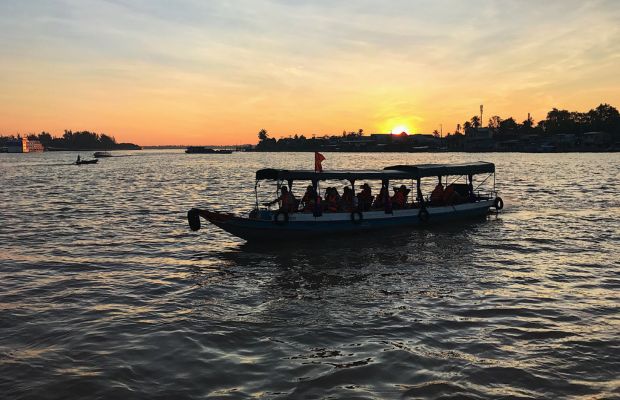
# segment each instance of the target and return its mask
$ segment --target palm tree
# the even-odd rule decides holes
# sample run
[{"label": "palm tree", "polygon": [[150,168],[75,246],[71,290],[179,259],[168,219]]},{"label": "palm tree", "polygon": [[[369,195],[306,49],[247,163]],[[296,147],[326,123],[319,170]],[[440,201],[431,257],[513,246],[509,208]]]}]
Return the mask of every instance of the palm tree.
[{"label": "palm tree", "polygon": [[479,117],[477,116],[473,116],[471,119],[471,124],[473,128],[478,128],[481,126],[481,122]]},{"label": "palm tree", "polygon": [[466,136],[472,128],[472,123],[469,121],[465,121],[463,125],[463,132]]},{"label": "palm tree", "polygon": [[493,116],[489,119],[488,124],[489,127],[495,129],[495,130],[498,129],[502,121],[501,117],[500,117],[496,115],[494,116]]}]

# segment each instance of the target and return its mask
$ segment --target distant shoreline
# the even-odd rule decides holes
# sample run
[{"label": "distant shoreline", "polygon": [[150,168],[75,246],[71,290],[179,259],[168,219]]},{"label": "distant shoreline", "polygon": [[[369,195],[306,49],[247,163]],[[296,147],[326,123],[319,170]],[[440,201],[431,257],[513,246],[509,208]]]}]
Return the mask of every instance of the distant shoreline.
[{"label": "distant shoreline", "polygon": [[133,147],[109,148],[66,148],[46,147],[45,150],[46,152],[50,152],[69,151],[74,152],[107,151],[115,151],[138,150],[142,150],[141,146],[131,144]]},{"label": "distant shoreline", "polygon": [[47,151],[103,151],[126,150],[142,150],[141,146],[131,143],[117,143],[114,137],[109,135],[86,131],[74,132],[66,129],[62,137],[55,137],[45,131],[37,135],[33,133],[23,137],[19,135],[5,136],[0,135],[0,148],[8,147],[17,148],[22,147],[21,143],[31,142],[36,144],[38,142]]},{"label": "distant shoreline", "polygon": [[[242,147],[236,146],[200,146],[215,149],[232,149],[237,152],[276,153],[311,153],[315,152],[336,153],[531,153],[533,154],[542,153],[546,154],[551,153],[613,153],[620,152],[620,147],[600,148],[602,149],[592,148],[552,149],[546,150],[502,149],[475,150],[430,148],[426,149],[378,149],[374,148],[360,149],[339,149],[319,147],[318,148],[296,149],[264,149],[246,146]],[[183,150],[189,147],[184,145],[168,145],[164,146],[141,146],[145,150]]]},{"label": "distant shoreline", "polygon": [[247,150],[243,152],[272,153],[312,153],[316,151],[327,153],[413,153],[411,154],[418,153],[520,153],[529,154],[578,153],[615,153],[620,152],[620,148],[614,148],[610,149],[590,149],[558,151],[558,150],[543,151],[511,150],[468,150],[457,149],[451,150],[431,149],[422,151],[402,150],[339,150],[329,149],[307,150]]}]

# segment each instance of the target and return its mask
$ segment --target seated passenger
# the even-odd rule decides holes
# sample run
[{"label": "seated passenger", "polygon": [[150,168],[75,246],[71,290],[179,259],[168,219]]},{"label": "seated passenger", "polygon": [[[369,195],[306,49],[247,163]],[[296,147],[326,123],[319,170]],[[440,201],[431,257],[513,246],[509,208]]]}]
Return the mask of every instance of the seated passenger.
[{"label": "seated passenger", "polygon": [[326,190],[325,199],[325,203],[326,211],[333,212],[337,212],[339,208],[340,199],[340,195],[339,195],[337,190],[335,187],[331,187]]},{"label": "seated passenger", "polygon": [[301,200],[302,210],[300,211],[307,212],[313,212],[317,203],[317,195],[315,190],[312,185],[308,185],[305,193]]},{"label": "seated passenger", "polygon": [[438,206],[443,204],[444,190],[443,185],[439,182],[431,194],[430,200],[431,204],[431,205]]},{"label": "seated passenger", "polygon": [[444,204],[449,205],[456,204],[460,202],[461,201],[461,197],[455,189],[453,184],[447,186],[443,194],[443,200]]},{"label": "seated passenger", "polygon": [[380,191],[378,196],[375,199],[373,204],[373,208],[382,209],[386,207],[391,207],[391,201],[387,184],[383,184]]},{"label": "seated passenger", "polygon": [[297,211],[295,205],[296,201],[293,195],[289,191],[285,185],[280,188],[282,194],[276,199],[272,201],[264,204],[269,206],[279,202],[279,211],[288,213]]},{"label": "seated passenger", "polygon": [[374,197],[371,193],[371,188],[367,183],[363,183],[361,192],[357,195],[359,206],[361,211],[367,211],[371,208]]},{"label": "seated passenger", "polygon": [[357,199],[354,194],[353,190],[349,187],[345,185],[341,199],[341,209],[347,212],[351,212],[357,209]]},{"label": "seated passenger", "polygon": [[398,188],[394,188],[395,192],[394,196],[391,198],[392,202],[393,208],[397,209],[401,209],[405,208],[407,196],[409,192],[405,185],[402,185]]}]

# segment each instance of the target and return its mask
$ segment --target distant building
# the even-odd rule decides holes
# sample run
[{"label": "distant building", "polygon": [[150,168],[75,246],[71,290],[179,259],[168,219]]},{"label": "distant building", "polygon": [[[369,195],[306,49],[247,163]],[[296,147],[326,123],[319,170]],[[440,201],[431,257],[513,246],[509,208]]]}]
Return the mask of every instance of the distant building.
[{"label": "distant building", "polygon": [[371,140],[372,140],[376,143],[381,144],[385,144],[389,143],[392,135],[390,134],[382,134],[376,133],[370,135]]},{"label": "distant building", "polygon": [[416,145],[423,146],[434,146],[439,145],[440,141],[440,139],[432,134],[415,134],[410,136],[411,141],[413,141]]},{"label": "distant building", "polygon": [[477,128],[473,129],[469,129],[466,133],[465,137],[464,150],[467,151],[489,151],[494,150],[495,144],[492,138],[492,131],[488,128]]},{"label": "distant building", "polygon": [[555,145],[557,149],[566,150],[575,148],[577,144],[577,136],[574,134],[557,134],[552,137],[552,141],[554,145]]},{"label": "distant building", "polygon": [[15,140],[11,140],[7,141],[6,146],[8,154],[9,153],[22,153],[23,151],[22,139],[15,139]]},{"label": "distant building", "polygon": [[37,140],[32,140],[25,138],[18,138],[18,139],[7,141],[7,153],[18,153],[39,152],[43,152],[44,148],[42,144]]},{"label": "distant building", "polygon": [[369,136],[371,140],[375,143],[380,144],[397,143],[401,143],[409,140],[412,137],[405,132],[397,133],[376,133]]},{"label": "distant building", "polygon": [[606,132],[588,132],[583,134],[582,139],[582,145],[587,148],[594,148],[598,149],[605,148],[611,146],[612,142],[612,138],[610,134]]}]

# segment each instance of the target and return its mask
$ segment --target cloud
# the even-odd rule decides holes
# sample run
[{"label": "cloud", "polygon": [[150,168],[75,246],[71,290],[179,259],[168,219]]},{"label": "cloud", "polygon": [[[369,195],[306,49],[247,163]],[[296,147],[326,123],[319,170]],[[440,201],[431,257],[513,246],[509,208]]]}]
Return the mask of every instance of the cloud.
[{"label": "cloud", "polygon": [[[333,126],[342,126],[341,116],[380,126],[380,119],[399,115],[434,127],[438,119],[447,122],[482,101],[522,112],[525,102],[536,103],[543,99],[578,104],[568,89],[575,93],[609,93],[609,88],[620,88],[616,72],[620,67],[620,4],[616,1],[558,1],[476,0],[467,2],[452,0],[338,1],[266,0],[208,1],[188,0],[171,3],[163,0],[53,1],[34,0],[26,2],[0,2],[0,50],[5,57],[0,67],[0,79],[8,90],[0,96],[0,106],[7,107],[17,120],[24,117],[16,108],[28,108],[25,93],[35,90],[40,96],[68,92],[86,102],[91,93],[100,93],[99,101],[113,99],[106,89],[144,104],[179,105],[175,112],[200,109],[199,104],[208,103],[210,121],[195,120],[201,127],[235,111],[247,122],[256,117],[257,109],[278,114],[277,121],[305,121],[329,130],[328,118],[334,120]],[[157,105],[150,108],[156,119]],[[187,118],[201,118],[188,112]]]}]

